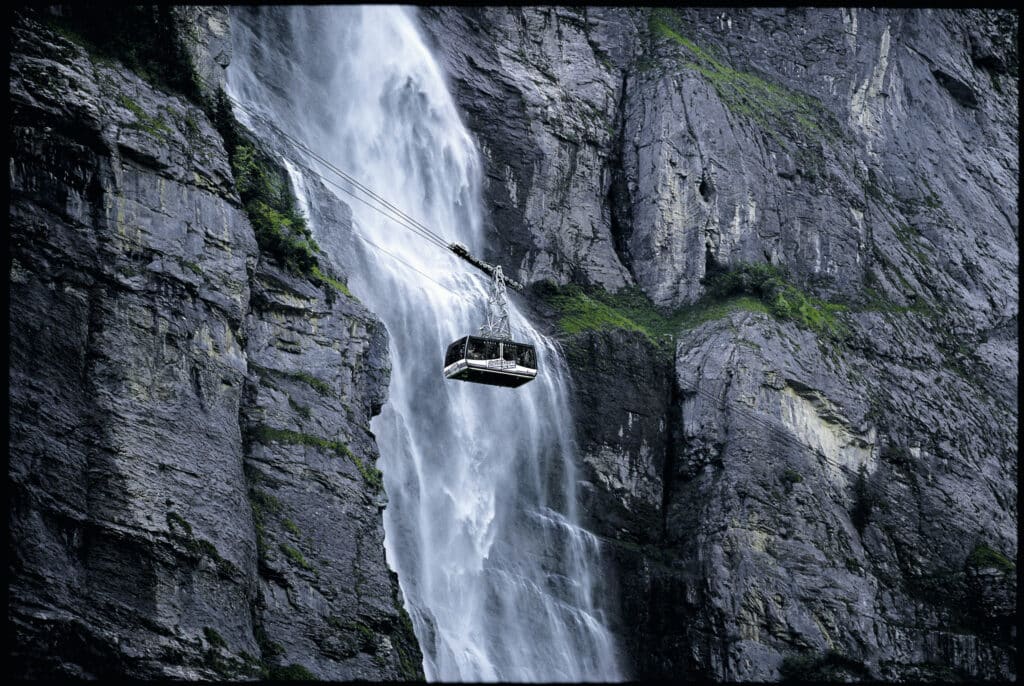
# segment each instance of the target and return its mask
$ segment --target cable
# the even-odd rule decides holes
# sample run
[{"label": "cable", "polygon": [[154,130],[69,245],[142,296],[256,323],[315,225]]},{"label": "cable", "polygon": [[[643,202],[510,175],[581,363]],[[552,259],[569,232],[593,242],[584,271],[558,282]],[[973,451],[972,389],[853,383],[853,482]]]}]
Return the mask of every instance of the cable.
[{"label": "cable", "polygon": [[[359,181],[354,177],[313,151],[303,142],[284,131],[267,117],[254,111],[226,92],[222,90],[226,98],[236,107],[272,130],[278,135],[381,205],[383,209],[323,175],[319,178],[324,182],[433,244],[447,251],[448,243],[444,238]],[[824,455],[817,449],[798,440],[789,429],[766,414],[758,414],[734,403],[725,405],[731,410],[738,413],[762,428],[796,447],[809,450],[824,459]],[[442,283],[392,252],[356,232],[351,232],[357,239],[383,253],[470,304],[476,303],[465,295]],[[723,400],[697,386],[683,391],[700,395],[718,404]],[[200,81],[209,87],[207,82],[197,76]]]},{"label": "cable", "polygon": [[[221,91],[231,104],[271,130],[299,150],[306,153],[309,157],[319,162],[342,179],[377,202],[380,206],[375,205],[357,194],[351,189],[338,184],[332,184],[335,188],[379,213],[383,216],[419,235],[438,247],[448,250],[448,243],[444,238],[362,183],[356,178],[342,170],[314,151],[302,141],[290,135],[265,116],[245,105],[218,86],[217,90]],[[196,78],[203,84],[210,87],[208,82],[198,76]],[[323,180],[327,180],[325,176],[319,175]]]},{"label": "cable", "polygon": [[449,242],[418,220],[412,217],[401,209],[311,149],[303,142],[284,131],[276,124],[263,115],[246,107],[236,99],[225,92],[225,96],[235,106],[274,131],[278,135],[317,161],[383,206],[384,210],[371,204],[346,188],[335,185],[338,189],[405,227],[447,250]]},{"label": "cable", "polygon": [[[247,107],[235,98],[224,92],[225,97],[236,107],[254,119],[274,130],[277,134],[324,165],[343,179],[349,182],[386,207],[390,211],[385,211],[341,185],[324,176],[318,176],[322,181],[388,218],[447,251],[448,243],[438,235],[345,172],[314,152],[301,141],[287,134],[265,116],[258,113]],[[354,231],[353,236],[383,253],[470,304],[476,304],[470,298],[442,283],[392,252]],[[206,81],[197,76],[200,81],[207,85]]]},{"label": "cable", "polygon": [[356,238],[384,253],[441,287],[447,290],[456,296],[471,304],[476,304],[475,302],[463,294],[456,291],[446,285],[441,283],[402,258],[398,256],[377,244],[356,233],[352,233]]}]

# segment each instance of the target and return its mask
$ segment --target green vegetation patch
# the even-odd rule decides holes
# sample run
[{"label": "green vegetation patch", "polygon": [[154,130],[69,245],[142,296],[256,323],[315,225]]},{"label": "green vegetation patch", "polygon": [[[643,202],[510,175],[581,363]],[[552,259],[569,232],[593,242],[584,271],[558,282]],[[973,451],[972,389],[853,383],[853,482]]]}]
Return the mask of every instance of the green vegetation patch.
[{"label": "green vegetation patch", "polygon": [[265,445],[274,442],[289,444],[310,446],[324,451],[333,453],[339,457],[350,459],[356,467],[366,483],[378,491],[383,489],[382,473],[374,467],[367,465],[343,443],[312,435],[283,429],[278,429],[262,425],[255,429],[254,438]]},{"label": "green vegetation patch", "polygon": [[928,256],[920,247],[923,236],[918,228],[909,224],[893,224],[892,227],[898,239],[907,251],[920,263],[925,266],[930,266],[930,260]]},{"label": "green vegetation patch", "polygon": [[329,383],[313,375],[306,372],[291,372],[264,367],[250,362],[249,367],[263,378],[273,376],[277,376],[297,381],[304,383],[317,391],[320,395],[327,396],[333,395],[332,389]]},{"label": "green vegetation patch", "polygon": [[669,333],[669,325],[667,321],[638,289],[628,292],[610,293],[601,289],[584,289],[574,284],[559,288],[547,283],[536,288],[536,292],[560,313],[559,329],[567,335],[592,330],[621,329],[643,333],[652,343],[657,344],[660,334]]},{"label": "green vegetation patch", "polygon": [[298,566],[308,571],[313,571],[313,567],[308,562],[300,551],[293,547],[283,543],[279,544],[280,550],[294,563]]},{"label": "green vegetation patch", "polygon": [[238,575],[239,570],[233,563],[223,558],[213,543],[207,540],[198,538],[194,533],[190,524],[176,512],[170,511],[166,515],[166,519],[171,535],[181,543],[189,553],[197,558],[207,557],[215,564],[218,575],[222,578],[230,578]]},{"label": "green vegetation patch", "polygon": [[975,547],[966,559],[966,565],[977,568],[995,568],[1006,573],[1013,573],[1015,569],[1015,564],[1001,552],[982,542]]},{"label": "green vegetation patch", "polygon": [[346,284],[341,281],[323,273],[318,266],[313,266],[311,272],[312,277],[317,281],[331,287],[349,297],[354,297],[348,288]]},{"label": "green vegetation patch", "polygon": [[297,402],[288,395],[288,402],[293,411],[294,411],[302,417],[307,420],[311,419],[312,413],[310,408]]},{"label": "green vegetation patch", "polygon": [[271,666],[268,670],[268,679],[278,681],[299,681],[306,680],[315,681],[320,680],[315,674],[305,667],[299,664],[290,664],[286,666]]},{"label": "green vegetation patch", "polygon": [[284,509],[284,505],[277,497],[258,488],[252,488],[250,494],[250,500],[257,515],[262,518],[266,514],[280,514]]},{"label": "green vegetation patch", "polygon": [[268,515],[279,515],[284,509],[283,503],[276,497],[252,485],[249,491],[249,498],[254,520],[258,557],[265,558],[266,546],[265,540],[266,534],[265,522]]},{"label": "green vegetation patch", "polygon": [[667,8],[655,8],[648,21],[652,34],[668,39],[685,48],[692,58],[685,66],[698,72],[711,83],[722,102],[734,113],[753,120],[764,130],[783,142],[776,132],[783,131],[829,139],[837,136],[840,129],[834,118],[818,99],[789,89],[766,80],[752,73],[734,69],[723,62],[711,51],[698,45],[683,35],[682,21],[674,10]]},{"label": "green vegetation patch", "polygon": [[326,451],[335,453],[338,457],[351,457],[352,453],[347,446],[339,442],[308,434],[284,429],[278,429],[262,425],[255,430],[255,436],[260,443],[267,444],[273,442],[311,446]]},{"label": "green vegetation patch", "polygon": [[309,229],[305,218],[299,211],[287,172],[268,154],[262,150],[251,136],[235,119],[227,95],[220,91],[215,102],[213,120],[225,143],[237,189],[247,215],[253,227],[261,253],[295,275],[311,278],[318,263],[317,254],[321,252]]},{"label": "green vegetation patch", "polygon": [[161,118],[150,116],[138,103],[128,96],[122,93],[118,95],[117,100],[120,105],[131,111],[138,121],[133,127],[159,139],[166,141],[173,131],[168,124]]},{"label": "green vegetation patch", "polygon": [[792,321],[824,337],[841,340],[847,335],[848,329],[838,316],[847,307],[810,296],[788,281],[784,270],[769,264],[741,264],[731,269],[712,272],[705,277],[706,294],[698,302],[667,314],[659,310],[639,288],[634,287],[611,293],[599,288],[586,289],[574,284],[560,287],[548,282],[534,285],[534,292],[559,313],[558,328],[565,334],[613,329],[621,329],[639,332],[655,345],[663,346],[682,330],[691,329],[705,322],[721,318],[735,311],[747,311],[771,314],[778,318]]},{"label": "green vegetation patch", "polygon": [[301,537],[301,532],[297,525],[289,518],[284,518],[282,521],[282,526],[288,531],[297,537]]},{"label": "green vegetation patch", "polygon": [[212,646],[220,648],[226,648],[227,644],[221,635],[216,630],[211,627],[204,627],[203,630],[204,635],[208,643]]},{"label": "green vegetation patch", "polygon": [[349,625],[356,633],[359,636],[361,649],[366,652],[374,653],[378,650],[377,637],[376,633],[366,624],[358,620],[350,623]]},{"label": "green vegetation patch", "polygon": [[173,533],[177,533],[174,529],[181,529],[181,535],[187,537],[194,537],[192,527],[185,519],[175,512],[171,511],[166,514],[166,520],[169,528]]},{"label": "green vegetation patch", "polygon": [[393,604],[398,613],[398,624],[392,638],[399,658],[399,667],[402,678],[409,681],[423,681],[424,677],[420,657],[415,648],[418,644],[411,618],[402,603],[398,601],[397,596],[393,596]]},{"label": "green vegetation patch", "polygon": [[262,656],[265,660],[274,658],[284,654],[285,650],[281,644],[271,640],[262,625],[257,625],[254,630],[254,637],[259,645]]},{"label": "green vegetation patch", "polygon": [[784,469],[784,470],[781,476],[783,482],[790,484],[799,483],[803,481],[802,475],[797,471],[788,467]]},{"label": "green vegetation patch", "polygon": [[332,391],[331,386],[325,381],[306,372],[282,372],[281,374],[285,377],[300,381],[308,385],[322,395],[331,395]]},{"label": "green vegetation patch", "polygon": [[655,306],[639,287],[631,287],[612,293],[600,288],[583,288],[574,284],[560,287],[548,282],[534,284],[534,292],[559,313],[558,327],[561,332],[569,335],[585,331],[620,329],[642,333],[652,344],[662,347],[672,345],[674,336],[681,330],[693,328],[707,321],[720,318],[738,310],[768,312],[767,308],[755,299],[743,296],[720,299],[705,299],[693,305],[665,314]]},{"label": "green vegetation patch", "polygon": [[695,328],[706,322],[723,318],[735,312],[741,311],[771,314],[769,308],[760,300],[754,297],[746,295],[732,295],[724,298],[708,297],[706,296],[696,303],[680,310],[674,319],[678,324],[677,330],[682,330]]},{"label": "green vegetation patch", "polygon": [[785,270],[773,265],[761,263],[756,264],[742,263],[731,269],[711,272],[703,279],[709,296],[714,299],[740,295],[749,295],[758,298],[777,318],[790,320],[822,337],[841,340],[848,334],[848,327],[836,316],[847,310],[847,306],[825,301],[807,294],[788,281]]},{"label": "green vegetation patch", "polygon": [[899,305],[886,298],[876,288],[868,287],[863,290],[867,301],[857,309],[861,311],[871,311],[896,314],[914,313],[930,317],[936,315],[936,310],[922,298],[918,297],[908,306]]}]

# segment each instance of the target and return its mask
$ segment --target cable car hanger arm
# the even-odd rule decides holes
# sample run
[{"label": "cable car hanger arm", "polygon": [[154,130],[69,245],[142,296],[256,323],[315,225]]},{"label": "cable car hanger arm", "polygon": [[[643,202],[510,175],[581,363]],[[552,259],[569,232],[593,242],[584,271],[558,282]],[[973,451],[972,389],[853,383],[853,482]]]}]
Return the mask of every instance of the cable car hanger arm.
[{"label": "cable car hanger arm", "polygon": [[[463,244],[456,242],[452,242],[447,245],[449,250],[461,258],[493,278],[496,270],[495,266],[481,260],[473,256]],[[522,291],[524,287],[518,282],[502,274],[502,279],[505,285],[512,288],[517,291]]]}]

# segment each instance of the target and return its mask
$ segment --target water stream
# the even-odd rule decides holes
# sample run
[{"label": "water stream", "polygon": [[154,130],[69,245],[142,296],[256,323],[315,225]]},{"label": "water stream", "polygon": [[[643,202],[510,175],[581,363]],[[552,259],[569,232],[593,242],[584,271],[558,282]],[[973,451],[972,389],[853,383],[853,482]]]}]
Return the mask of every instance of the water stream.
[{"label": "water stream", "polygon": [[[373,423],[389,503],[384,512],[387,561],[395,570],[421,646],[427,680],[577,681],[622,679],[614,644],[597,597],[600,544],[577,524],[572,422],[567,403],[567,375],[558,350],[535,330],[514,303],[509,307],[514,337],[538,344],[539,379],[515,390],[444,380],[441,373],[442,355],[449,341],[478,329],[484,317],[486,279],[472,268],[362,203],[338,193],[352,210],[353,235],[310,211],[311,197],[300,198],[318,242],[349,277],[349,289],[387,324],[393,369],[388,402]],[[264,117],[447,239],[460,241],[482,256],[481,159],[449,93],[442,72],[418,31],[415,11],[391,6],[232,8],[233,53],[228,90],[248,110]],[[281,147],[299,195],[310,196],[303,169],[342,184],[334,174],[300,150]],[[240,120],[269,139],[275,138],[250,112],[235,111]]]}]

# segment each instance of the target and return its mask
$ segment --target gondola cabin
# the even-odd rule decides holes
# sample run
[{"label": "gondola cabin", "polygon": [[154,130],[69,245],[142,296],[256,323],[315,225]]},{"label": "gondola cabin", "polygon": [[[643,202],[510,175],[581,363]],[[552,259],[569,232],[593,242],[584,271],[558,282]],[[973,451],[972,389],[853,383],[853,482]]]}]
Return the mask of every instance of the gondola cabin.
[{"label": "gondola cabin", "polygon": [[533,345],[505,340],[473,336],[467,336],[451,343],[447,350],[444,363],[445,378],[508,387],[518,387],[534,379],[537,374],[536,352]]}]

